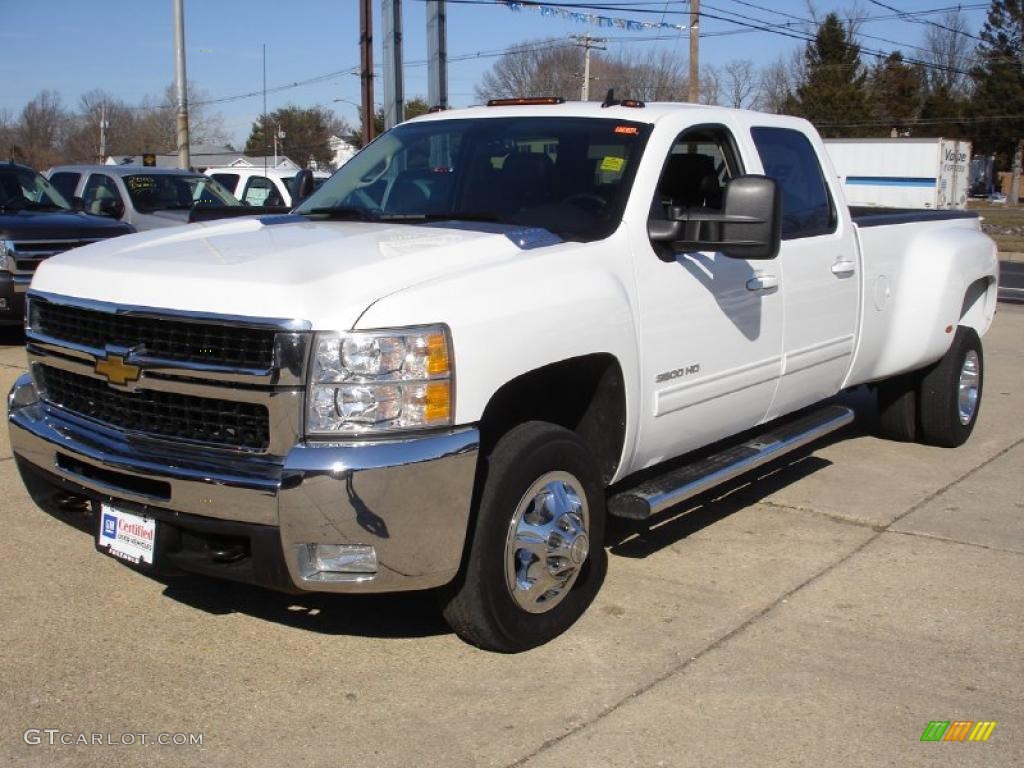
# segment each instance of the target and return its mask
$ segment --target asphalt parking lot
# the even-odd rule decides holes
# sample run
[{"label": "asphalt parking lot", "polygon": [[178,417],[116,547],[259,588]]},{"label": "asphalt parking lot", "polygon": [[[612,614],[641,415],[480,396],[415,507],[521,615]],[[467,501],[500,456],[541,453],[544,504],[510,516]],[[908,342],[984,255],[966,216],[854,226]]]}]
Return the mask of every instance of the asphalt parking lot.
[{"label": "asphalt parking lot", "polygon": [[[565,637],[529,653],[507,657],[478,651],[450,634],[428,597],[289,597],[196,577],[155,581],[95,552],[89,535],[42,512],[29,501],[11,460],[5,428],[0,434],[0,514],[6,534],[0,540],[0,764],[61,766],[121,765],[486,766],[1024,766],[1024,306],[1006,304],[986,340],[987,377],[980,422],[969,444],[955,451],[883,442],[871,436],[870,396],[860,391],[843,396],[859,408],[858,422],[836,439],[756,477],[663,515],[648,530],[617,530],[606,584],[588,614]],[[988,742],[921,742],[922,731],[933,720],[997,721]],[[0,350],[0,386],[8,387],[25,366],[18,336],[8,333]],[[141,745],[141,734],[201,734],[202,745]],[[83,734],[116,744],[59,744]]]}]

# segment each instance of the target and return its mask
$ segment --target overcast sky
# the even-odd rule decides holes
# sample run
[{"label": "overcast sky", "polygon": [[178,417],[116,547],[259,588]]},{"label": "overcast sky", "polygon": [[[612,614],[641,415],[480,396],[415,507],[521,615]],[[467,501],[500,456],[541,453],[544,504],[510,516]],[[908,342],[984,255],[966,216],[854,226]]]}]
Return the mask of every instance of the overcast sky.
[{"label": "overcast sky", "polygon": [[[188,78],[215,100],[259,90],[262,86],[262,45],[266,43],[268,89],[326,75],[319,81],[268,95],[268,110],[289,104],[327,106],[355,124],[360,79],[344,70],[357,71],[359,60],[358,0],[185,0]],[[74,106],[81,93],[100,87],[132,105],[159,94],[173,79],[172,0],[0,0],[1,34],[5,65],[0,107],[16,114],[40,89],[58,90],[67,106]],[[667,49],[688,55],[688,31],[610,29],[560,18],[529,9],[514,12],[505,6],[449,1],[449,56],[482,55],[451,62],[449,73],[450,100],[454,107],[474,103],[474,86],[495,60],[494,54],[508,46],[541,38],[562,38],[587,32],[609,38],[609,52]],[[751,30],[730,22],[705,17],[702,24],[701,62],[718,65],[742,57],[763,65],[804,44],[777,32]],[[885,17],[864,22],[862,32],[895,42],[863,39],[864,46],[888,51],[903,45],[907,55],[918,53],[911,46],[922,44],[927,24],[900,18],[868,0],[853,3],[822,0],[814,4],[820,16],[832,9],[846,16]],[[701,4],[707,14],[746,15],[745,24],[794,24],[811,16],[805,0],[712,0]],[[426,32],[423,0],[403,0],[407,98],[426,94]],[[624,10],[579,10],[621,19],[685,25],[688,3],[628,0],[595,4],[621,6]],[[222,114],[230,139],[237,145],[243,145],[251,124],[262,108],[262,97],[255,96],[217,104],[209,108]],[[884,4],[906,12],[952,6],[951,0],[885,0]],[[970,30],[976,34],[986,15],[981,3],[964,3]],[[379,74],[381,58],[380,0],[374,0],[375,63]],[[378,80],[376,96],[379,103],[383,91]]]}]

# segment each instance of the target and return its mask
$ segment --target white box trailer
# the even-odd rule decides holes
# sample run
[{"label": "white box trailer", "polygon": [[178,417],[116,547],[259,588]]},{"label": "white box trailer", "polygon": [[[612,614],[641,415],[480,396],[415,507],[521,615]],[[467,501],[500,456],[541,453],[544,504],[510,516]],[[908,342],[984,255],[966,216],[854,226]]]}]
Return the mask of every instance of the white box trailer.
[{"label": "white box trailer", "polygon": [[825,141],[833,166],[841,181],[850,205],[926,209],[964,209],[968,198],[971,143],[964,140],[933,138],[894,138],[890,139],[830,139]]}]

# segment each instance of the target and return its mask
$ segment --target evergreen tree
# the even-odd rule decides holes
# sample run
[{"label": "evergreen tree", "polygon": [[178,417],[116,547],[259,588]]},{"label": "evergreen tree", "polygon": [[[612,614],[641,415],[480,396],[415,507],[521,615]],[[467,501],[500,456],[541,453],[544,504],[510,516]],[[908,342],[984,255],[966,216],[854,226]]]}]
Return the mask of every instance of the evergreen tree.
[{"label": "evergreen tree", "polygon": [[[1024,70],[1024,0],[993,0],[980,35],[982,41],[977,48],[978,65],[970,72],[975,86],[970,112],[974,120],[975,154],[995,153],[1000,167],[1008,167],[1018,140],[1024,137]],[[994,116],[1015,116],[1007,119],[988,119]]]},{"label": "evergreen tree", "polygon": [[284,137],[278,139],[278,154],[289,158],[301,167],[306,167],[311,159],[316,161],[319,167],[326,167],[333,160],[333,153],[328,144],[332,135],[341,136],[350,129],[343,121],[339,121],[330,111],[320,107],[301,108],[296,106],[286,106],[260,118],[254,122],[244,150],[246,155],[257,156],[269,155],[273,152],[274,130]]},{"label": "evergreen tree", "polygon": [[894,128],[898,135],[902,135],[909,131],[911,122],[917,117],[921,105],[922,95],[922,78],[920,69],[904,64],[902,53],[895,51],[876,65],[870,74],[869,89],[873,117],[879,124],[873,132],[880,136],[888,136]]},{"label": "evergreen tree", "polygon": [[863,134],[866,128],[853,126],[865,122],[871,116],[868,110],[866,84],[867,74],[860,57],[860,48],[851,38],[835,13],[829,13],[818,28],[814,41],[808,43],[804,54],[805,64],[804,78],[785,107],[792,113],[804,117],[814,123],[824,137],[839,137]]},{"label": "evergreen tree", "polygon": [[970,105],[966,99],[951,92],[944,83],[938,83],[927,90],[923,99],[919,116],[923,124],[918,130],[919,134],[939,135],[950,138],[974,139],[973,128],[965,119]]}]

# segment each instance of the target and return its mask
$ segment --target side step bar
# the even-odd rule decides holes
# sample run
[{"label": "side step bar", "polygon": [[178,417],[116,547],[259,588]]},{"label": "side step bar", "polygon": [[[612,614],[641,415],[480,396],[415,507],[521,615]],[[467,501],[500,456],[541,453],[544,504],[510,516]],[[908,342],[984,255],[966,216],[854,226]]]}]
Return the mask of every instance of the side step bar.
[{"label": "side step bar", "polygon": [[640,520],[645,519],[786,454],[798,449],[852,422],[855,413],[849,408],[832,404],[778,426],[739,445],[727,449],[647,481],[636,487],[619,493],[608,499],[608,513],[618,517]]}]

